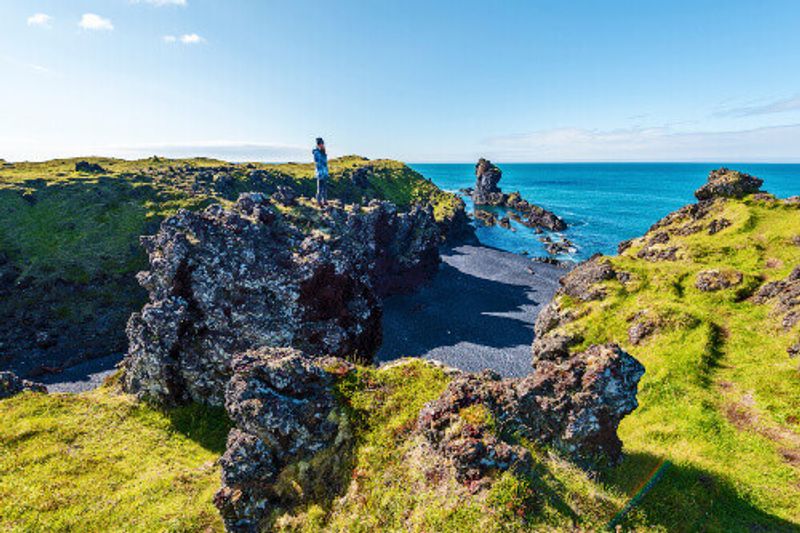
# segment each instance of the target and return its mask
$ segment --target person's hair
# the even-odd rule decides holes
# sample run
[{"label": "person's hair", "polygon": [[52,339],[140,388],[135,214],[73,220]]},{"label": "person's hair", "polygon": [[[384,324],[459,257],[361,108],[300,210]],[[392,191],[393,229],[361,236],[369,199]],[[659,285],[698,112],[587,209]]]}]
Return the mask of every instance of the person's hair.
[{"label": "person's hair", "polygon": [[[323,138],[319,137],[317,138],[316,139],[316,144],[318,148],[323,152],[321,153],[326,153],[326,148],[325,150],[324,142]],[[321,144],[322,146],[323,147],[319,148]]]}]

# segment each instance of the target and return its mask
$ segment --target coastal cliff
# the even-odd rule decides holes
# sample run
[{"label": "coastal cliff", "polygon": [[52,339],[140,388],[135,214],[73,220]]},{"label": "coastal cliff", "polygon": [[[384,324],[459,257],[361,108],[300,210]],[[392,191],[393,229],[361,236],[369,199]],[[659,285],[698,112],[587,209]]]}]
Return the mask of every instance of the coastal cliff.
[{"label": "coastal cliff", "polygon": [[[4,163],[0,169],[0,365],[30,379],[59,372],[88,359],[126,352],[125,324],[133,311],[141,308],[148,296],[135,280],[135,273],[146,268],[147,256],[139,243],[139,236],[155,233],[163,220],[180,210],[199,211],[214,203],[230,206],[242,192],[258,192],[284,203],[298,197],[313,197],[314,179],[312,164],[235,164],[203,158],[178,160],[155,157],[136,161],[102,158],[67,159],[36,163]],[[350,156],[331,160],[330,198],[343,202],[365,204],[374,199],[392,202],[403,212],[417,205],[430,205],[443,239],[457,239],[471,232],[462,200],[442,190],[400,162]]]},{"label": "coastal cliff", "polygon": [[[171,214],[145,239],[150,267],[139,278],[150,293],[130,322],[131,348],[125,368],[101,389],[78,395],[43,395],[34,384],[14,385],[14,396],[0,401],[2,460],[0,491],[0,524],[26,529],[41,524],[106,529],[274,530],[291,531],[396,530],[518,531],[621,528],[641,530],[792,530],[800,518],[797,402],[800,386],[797,375],[800,203],[797,198],[781,200],[761,191],[760,179],[720,168],[697,193],[698,202],[666,216],[641,237],[621,244],[619,256],[596,256],[562,277],[559,291],[536,319],[531,374],[506,380],[490,372],[470,373],[411,358],[376,367],[348,348],[378,343],[373,318],[383,294],[412,288],[392,282],[393,274],[430,273],[435,262],[431,249],[442,237],[441,209],[365,202],[320,210],[284,189],[272,197],[249,193],[206,209]],[[327,295],[315,281],[322,271],[334,276],[349,318],[323,304]],[[266,293],[279,305],[261,308]],[[323,333],[315,339],[304,326]]]}]

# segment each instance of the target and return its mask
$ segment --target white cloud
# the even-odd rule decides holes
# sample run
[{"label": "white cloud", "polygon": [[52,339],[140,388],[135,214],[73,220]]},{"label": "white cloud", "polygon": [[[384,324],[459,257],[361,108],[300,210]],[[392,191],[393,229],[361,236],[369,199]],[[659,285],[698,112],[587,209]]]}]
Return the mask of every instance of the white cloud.
[{"label": "white cloud", "polygon": [[205,39],[195,33],[190,34],[185,34],[180,37],[180,39],[183,44],[199,44],[205,42]]},{"label": "white cloud", "polygon": [[140,3],[144,3],[152,5],[159,7],[168,6],[179,6],[184,7],[188,5],[187,0],[131,0],[131,3],[137,4]]},{"label": "white cloud", "polygon": [[27,18],[27,25],[30,26],[40,27],[49,29],[53,20],[51,16],[44,13],[36,13]]},{"label": "white cloud", "polygon": [[87,13],[82,15],[79,25],[81,28],[89,30],[95,30],[110,31],[114,29],[112,22],[108,19],[93,13]]},{"label": "white cloud", "polygon": [[669,127],[634,128],[611,130],[603,130],[576,128],[564,128],[538,131],[526,134],[501,136],[487,139],[484,148],[487,156],[502,161],[587,161],[591,162],[612,161],[684,161],[745,162],[768,161],[800,161],[800,124],[784,125],[733,131],[676,131]]},{"label": "white cloud", "polygon": [[165,43],[172,44],[178,42],[187,45],[191,45],[204,43],[207,41],[202,37],[194,32],[190,34],[184,34],[179,36],[171,35],[166,35],[162,37],[162,38]]},{"label": "white cloud", "polygon": [[714,115],[721,117],[743,117],[787,112],[800,110],[800,95],[794,97],[786,98],[767,103],[766,104],[737,107],[716,112]]}]

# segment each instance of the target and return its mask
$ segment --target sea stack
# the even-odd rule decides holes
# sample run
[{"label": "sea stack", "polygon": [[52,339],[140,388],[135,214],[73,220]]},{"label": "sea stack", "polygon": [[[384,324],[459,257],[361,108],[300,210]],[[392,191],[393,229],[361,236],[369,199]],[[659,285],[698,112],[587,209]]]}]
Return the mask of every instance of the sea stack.
[{"label": "sea stack", "polygon": [[539,227],[554,231],[564,231],[568,225],[554,213],[523,199],[519,191],[509,194],[503,193],[498,184],[502,177],[502,170],[487,159],[481,157],[476,164],[476,184],[471,196],[475,206],[487,206],[506,207],[511,209],[515,212],[510,213],[515,220],[528,227],[535,228]]}]

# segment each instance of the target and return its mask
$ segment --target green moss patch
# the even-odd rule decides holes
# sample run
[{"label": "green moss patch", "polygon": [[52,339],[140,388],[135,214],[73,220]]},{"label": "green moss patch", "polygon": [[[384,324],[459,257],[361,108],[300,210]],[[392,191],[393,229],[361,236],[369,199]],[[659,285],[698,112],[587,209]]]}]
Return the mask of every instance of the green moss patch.
[{"label": "green moss patch", "polygon": [[220,531],[222,524],[211,498],[219,485],[220,472],[216,462],[223,449],[229,425],[222,411],[199,406],[190,406],[163,412],[135,402],[131,397],[102,389],[90,393],[75,395],[47,395],[27,393],[0,402],[0,530],[10,531]]}]

